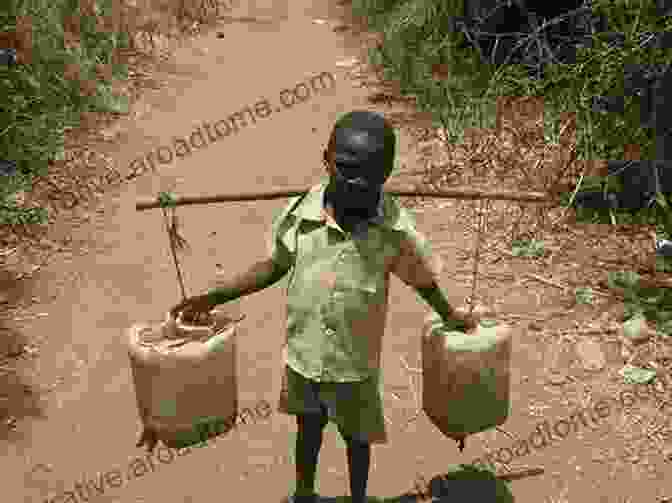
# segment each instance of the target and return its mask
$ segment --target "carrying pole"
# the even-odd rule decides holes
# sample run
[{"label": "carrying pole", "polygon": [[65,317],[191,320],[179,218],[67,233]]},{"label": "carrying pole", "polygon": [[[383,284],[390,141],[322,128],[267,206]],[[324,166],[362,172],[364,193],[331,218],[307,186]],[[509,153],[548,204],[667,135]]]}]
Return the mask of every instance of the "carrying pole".
[{"label": "carrying pole", "polygon": [[[526,202],[549,203],[558,203],[559,199],[549,194],[534,192],[500,191],[490,191],[474,189],[457,188],[436,190],[391,187],[383,189],[386,194],[403,197],[422,197],[472,200],[477,199],[508,200]],[[300,196],[309,191],[311,187],[298,187],[260,192],[237,193],[206,196],[192,196],[174,197],[175,206],[202,204],[280,199]],[[158,199],[137,201],[136,206],[137,211],[159,208],[160,204]]]}]

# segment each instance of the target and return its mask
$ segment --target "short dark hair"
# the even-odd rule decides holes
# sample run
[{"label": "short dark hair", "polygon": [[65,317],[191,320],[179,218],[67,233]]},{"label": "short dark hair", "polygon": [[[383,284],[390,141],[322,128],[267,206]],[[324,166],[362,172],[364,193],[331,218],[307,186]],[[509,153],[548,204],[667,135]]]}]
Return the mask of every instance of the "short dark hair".
[{"label": "short dark hair", "polygon": [[[374,179],[382,184],[390,175],[394,166],[396,139],[394,129],[387,119],[378,113],[366,111],[352,111],[341,118],[337,121],[332,131],[325,156],[329,155],[337,165],[342,165],[361,168],[366,171],[370,178]],[[371,169],[378,169],[377,173],[371,173]]]}]

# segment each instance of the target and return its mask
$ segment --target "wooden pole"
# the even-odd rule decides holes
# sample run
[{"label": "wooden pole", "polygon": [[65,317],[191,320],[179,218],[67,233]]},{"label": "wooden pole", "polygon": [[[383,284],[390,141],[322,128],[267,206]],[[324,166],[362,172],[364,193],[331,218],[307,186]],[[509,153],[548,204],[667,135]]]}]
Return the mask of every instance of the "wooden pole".
[{"label": "wooden pole", "polygon": [[[464,199],[482,199],[505,200],[527,202],[552,203],[559,201],[550,194],[532,192],[500,191],[489,191],[459,188],[436,190],[391,187],[384,189],[387,194],[404,197],[422,197]],[[274,190],[262,192],[257,192],[222,194],[207,196],[193,196],[175,197],[176,206],[199,204],[264,200],[288,198],[302,195],[310,190],[310,187],[298,187],[279,190]],[[137,211],[159,208],[160,204],[157,199],[137,201],[136,206]]]}]

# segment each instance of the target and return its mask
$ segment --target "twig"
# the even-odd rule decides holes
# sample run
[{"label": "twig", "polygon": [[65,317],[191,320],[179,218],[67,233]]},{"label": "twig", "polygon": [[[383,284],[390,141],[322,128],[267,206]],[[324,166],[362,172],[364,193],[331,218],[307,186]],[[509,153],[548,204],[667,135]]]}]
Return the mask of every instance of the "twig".
[{"label": "twig", "polygon": [[534,279],[545,284],[567,291],[569,288],[568,286],[557,283],[534,274],[529,273],[524,275],[530,279]]},{"label": "twig", "polygon": [[568,204],[563,209],[561,214],[555,221],[551,222],[551,227],[555,226],[558,223],[564,218],[568,210],[572,205],[583,180],[586,169],[585,166],[581,174],[578,182],[571,196]]},{"label": "twig", "polygon": [[407,371],[417,373],[422,373],[422,369],[418,369],[410,367],[403,356],[401,356],[400,359],[403,365]]},{"label": "twig", "polygon": [[531,468],[513,471],[508,473],[497,475],[496,476],[497,479],[508,481],[518,480],[527,477],[540,475],[545,473],[544,468],[540,467]]},{"label": "twig", "polygon": [[513,440],[518,440],[513,435],[502,428],[498,426],[495,426],[496,430],[501,432],[503,433]]},{"label": "twig", "polygon": [[[524,276],[538,281],[557,288],[562,289],[566,291],[570,290],[570,286],[563,285],[544,278],[540,276],[533,274],[529,273],[524,275]],[[591,288],[591,292],[604,297],[613,297],[618,295],[607,293]]]},{"label": "twig", "polygon": [[502,66],[509,64],[512,57],[515,51],[527,43],[535,40],[538,35],[548,27],[554,25],[561,23],[564,19],[582,12],[590,12],[590,7],[584,6],[567,12],[562,15],[546,21],[541,25],[536,28],[529,34],[521,38],[509,53]]},{"label": "twig", "polygon": [[470,308],[469,315],[472,315],[475,304],[475,295],[477,284],[478,268],[479,262],[481,238],[485,224],[486,213],[485,208],[487,201],[481,201],[481,207],[479,213],[480,218],[478,231],[476,236],[475,243],[474,264],[472,282],[472,289],[470,301]]},{"label": "twig", "polygon": [[4,251],[0,252],[0,256],[5,257],[6,257],[16,252],[18,248],[19,247],[14,247],[14,248],[7,250],[2,250]]},{"label": "twig", "polygon": [[17,275],[14,279],[16,281],[21,280],[32,275],[33,274],[38,271],[48,263],[48,261],[43,262],[43,263],[33,266],[30,271],[21,273]]}]

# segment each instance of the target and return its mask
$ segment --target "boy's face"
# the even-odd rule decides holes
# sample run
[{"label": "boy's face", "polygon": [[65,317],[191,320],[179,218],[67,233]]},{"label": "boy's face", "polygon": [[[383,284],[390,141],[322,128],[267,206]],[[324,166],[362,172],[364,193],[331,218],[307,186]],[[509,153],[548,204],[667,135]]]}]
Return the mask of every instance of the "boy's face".
[{"label": "boy's face", "polygon": [[327,190],[328,196],[337,208],[349,214],[366,216],[374,214],[378,203],[384,181],[380,176],[371,176],[372,170],[367,170],[357,166],[337,165],[329,153],[325,151],[324,160],[325,168],[329,176],[330,181]]}]

